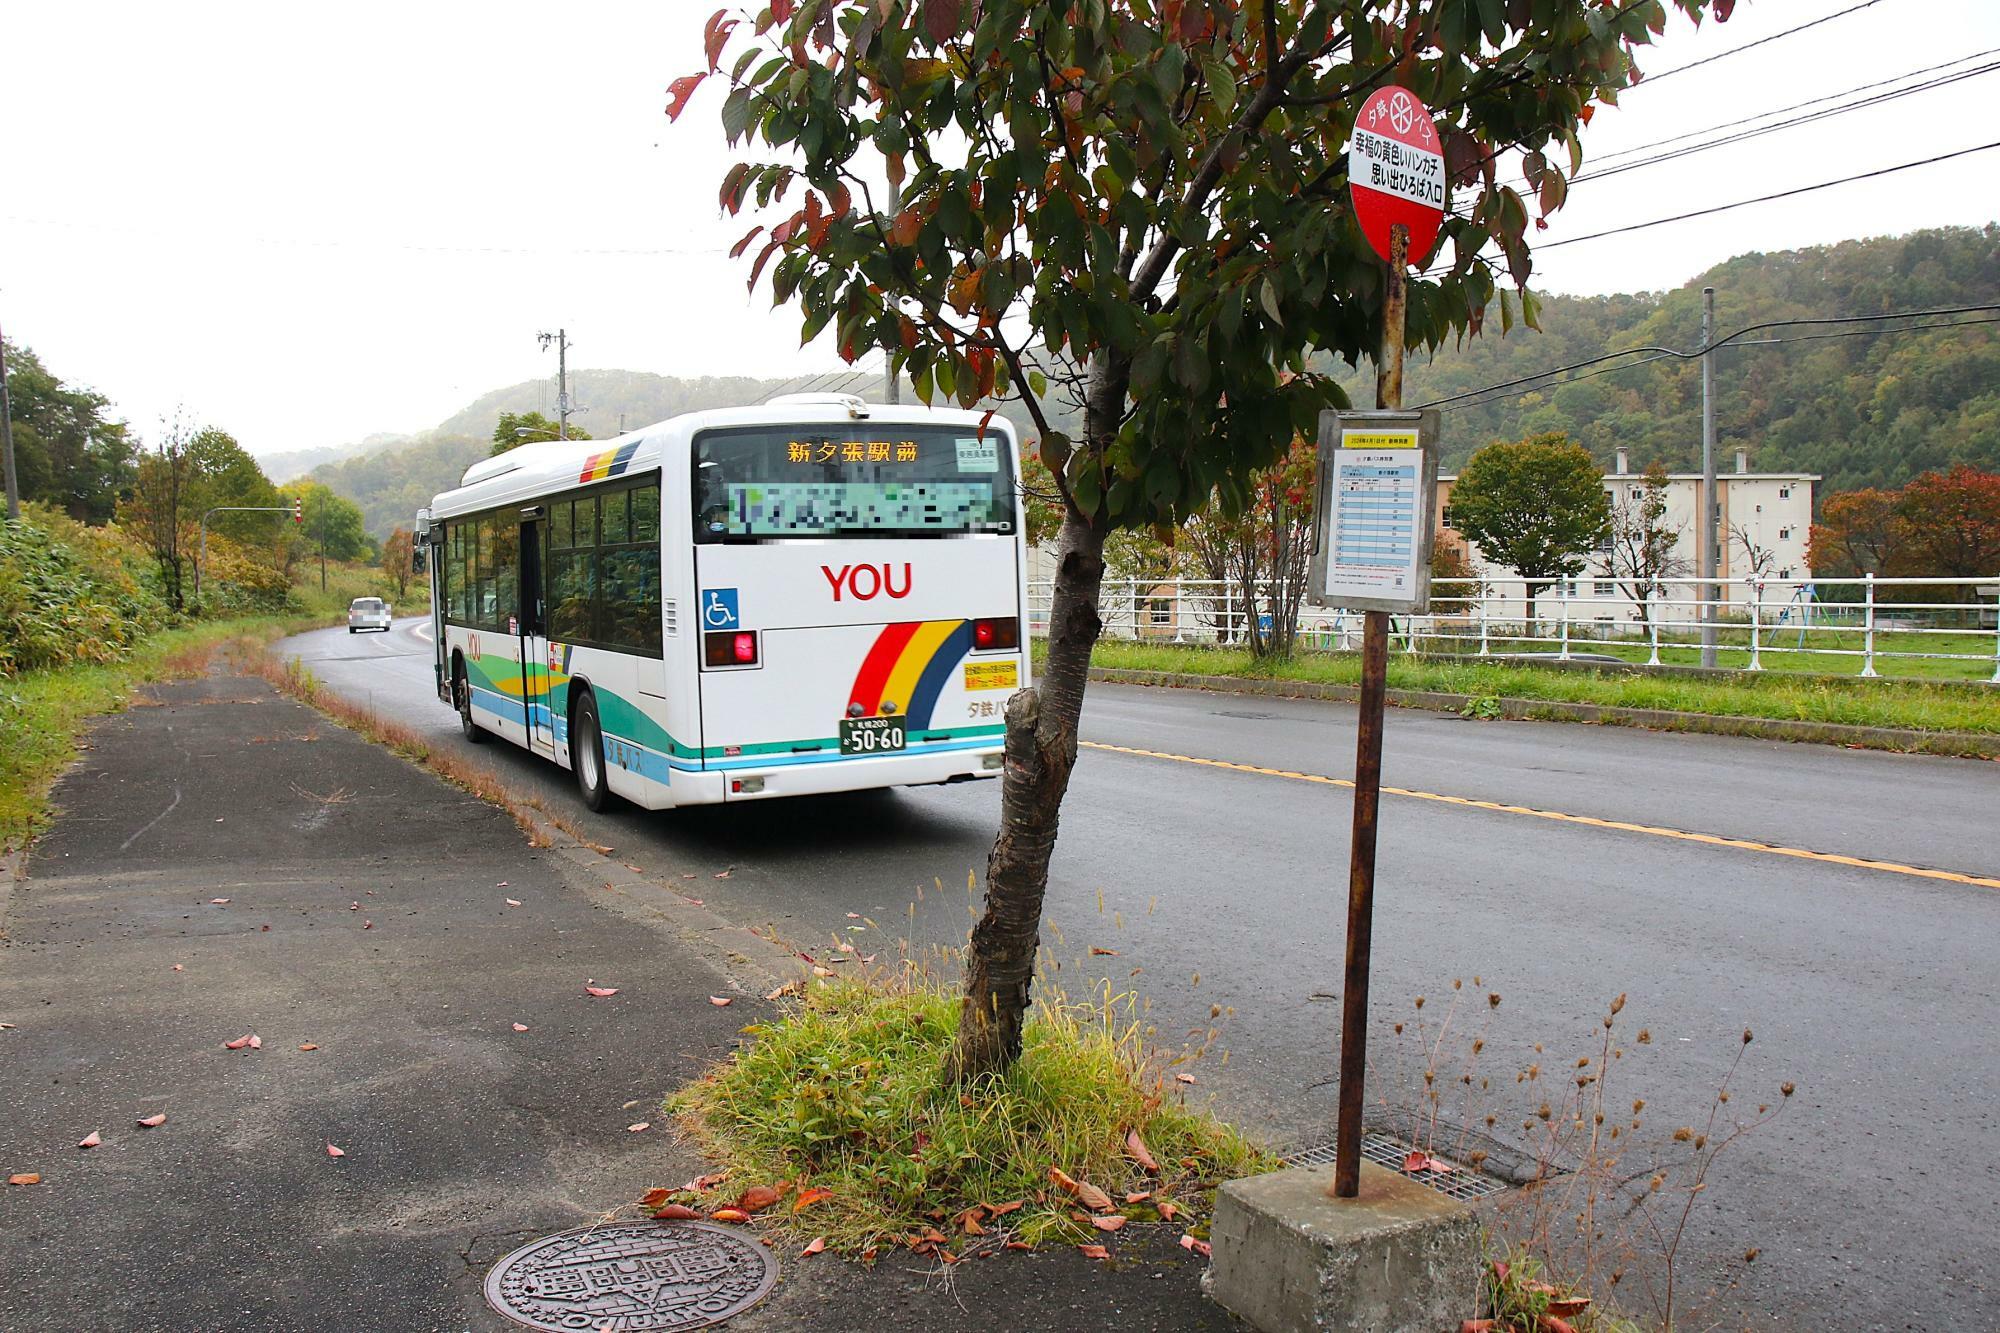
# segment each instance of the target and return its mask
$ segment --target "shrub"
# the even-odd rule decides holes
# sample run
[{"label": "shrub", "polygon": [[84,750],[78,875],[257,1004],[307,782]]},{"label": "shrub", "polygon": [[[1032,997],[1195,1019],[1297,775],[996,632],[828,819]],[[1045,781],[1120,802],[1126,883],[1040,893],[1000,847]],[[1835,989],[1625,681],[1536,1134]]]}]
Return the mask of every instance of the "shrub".
[{"label": "shrub", "polygon": [[82,663],[105,663],[121,659],[139,639],[163,626],[169,618],[165,605],[143,578],[144,554],[116,527],[90,528],[44,507],[27,506],[20,521],[0,524],[0,675]]}]

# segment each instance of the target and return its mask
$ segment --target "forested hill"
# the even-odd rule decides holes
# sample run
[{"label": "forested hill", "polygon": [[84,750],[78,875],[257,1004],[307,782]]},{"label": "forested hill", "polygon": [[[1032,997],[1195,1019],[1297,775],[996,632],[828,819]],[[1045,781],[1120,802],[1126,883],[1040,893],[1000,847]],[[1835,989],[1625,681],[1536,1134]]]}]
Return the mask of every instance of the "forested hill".
[{"label": "forested hill", "polygon": [[[1754,468],[1821,473],[1823,495],[1868,486],[1897,487],[1921,473],[1960,462],[2000,471],[2000,322],[1865,337],[1848,327],[1793,326],[1751,335],[1800,341],[1755,343],[1717,353],[1718,462],[1727,470],[1736,448],[1747,448]],[[1718,334],[1781,319],[1821,318],[2000,303],[2000,224],[1734,258],[1669,293],[1542,298],[1539,333],[1517,323],[1504,335],[1499,309],[1490,312],[1482,335],[1411,360],[1404,401],[1419,404],[1518,379],[1624,348],[1697,346],[1702,286],[1717,288]],[[1698,362],[1662,360],[1455,406],[1442,417],[1447,467],[1457,467],[1485,443],[1547,431],[1567,432],[1608,466],[1618,445],[1630,446],[1635,471],[1656,460],[1676,471],[1699,466],[1700,374]],[[418,440],[317,468],[311,475],[362,505],[370,533],[384,536],[485,455],[501,412],[553,411],[553,383],[545,378],[490,392]],[[577,424],[599,438],[691,410],[753,402],[792,381],[740,378],[679,378],[642,372],[585,370],[571,376]],[[1372,403],[1372,369],[1337,367],[1356,404]],[[880,386],[871,380],[842,385],[876,398]],[[1025,416],[1011,405],[1003,409],[1027,435]]]},{"label": "forested hill", "polygon": [[[1806,326],[1766,330],[1750,338],[1814,338],[1728,349],[1716,354],[1717,432],[1720,466],[1733,467],[1733,450],[1747,448],[1754,468],[1823,473],[1822,494],[1868,486],[1899,486],[1920,473],[1960,462],[2000,471],[2000,324],[1972,324],[1926,332],[1858,336],[1852,328]],[[1716,287],[1718,337],[1763,322],[2000,303],[2000,226],[1931,231],[1731,259],[1672,292],[1598,297],[1545,297],[1539,331],[1501,333],[1497,310],[1489,313],[1484,334],[1410,362],[1404,401],[1421,404],[1626,348],[1650,345],[1688,350],[1699,343],[1701,287]],[[1546,431],[1564,431],[1607,464],[1618,445],[1630,446],[1635,470],[1656,459],[1673,471],[1698,468],[1700,444],[1700,363],[1664,360],[1446,411],[1441,422],[1448,467],[1490,441]],[[1372,403],[1372,370],[1364,363],[1361,373],[1340,369],[1356,404]],[[1955,316],[1962,320],[2000,318],[1991,313]]]}]

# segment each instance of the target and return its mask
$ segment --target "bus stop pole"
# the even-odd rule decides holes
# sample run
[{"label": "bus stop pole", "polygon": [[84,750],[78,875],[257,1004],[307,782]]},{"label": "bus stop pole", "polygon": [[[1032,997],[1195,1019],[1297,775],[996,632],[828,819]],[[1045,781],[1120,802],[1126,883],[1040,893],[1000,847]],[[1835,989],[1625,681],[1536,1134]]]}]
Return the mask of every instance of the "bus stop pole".
[{"label": "bus stop pole", "polygon": [[[1376,844],[1386,692],[1389,616],[1385,611],[1365,611],[1361,688],[1355,769],[1338,1090],[1338,1110],[1333,1197],[1347,1199],[1358,1196],[1367,1057],[1367,1026]],[[1383,339],[1377,374],[1377,407],[1401,408],[1404,357],[1405,287],[1408,229],[1399,224],[1392,227],[1384,310]]]}]

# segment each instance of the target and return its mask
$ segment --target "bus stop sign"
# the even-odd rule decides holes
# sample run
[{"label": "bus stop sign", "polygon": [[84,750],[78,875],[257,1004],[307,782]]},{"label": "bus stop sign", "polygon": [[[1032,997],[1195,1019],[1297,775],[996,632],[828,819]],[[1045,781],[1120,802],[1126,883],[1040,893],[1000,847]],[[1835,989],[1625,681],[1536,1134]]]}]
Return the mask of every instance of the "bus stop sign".
[{"label": "bus stop sign", "polygon": [[1378,90],[1365,101],[1356,119],[1349,154],[1349,184],[1357,221],[1374,251],[1386,261],[1391,259],[1391,227],[1400,224],[1408,229],[1407,259],[1420,266],[1435,248],[1445,206],[1446,172],[1439,139],[1433,120],[1421,101],[1406,89],[1390,86]]}]

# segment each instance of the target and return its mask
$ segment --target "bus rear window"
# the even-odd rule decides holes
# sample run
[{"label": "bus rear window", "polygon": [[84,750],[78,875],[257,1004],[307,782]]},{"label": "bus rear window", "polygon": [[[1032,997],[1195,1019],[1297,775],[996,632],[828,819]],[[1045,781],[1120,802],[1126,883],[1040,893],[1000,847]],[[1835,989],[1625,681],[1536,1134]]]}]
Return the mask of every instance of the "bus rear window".
[{"label": "bus rear window", "polygon": [[1013,470],[1005,433],[997,429],[881,424],[860,421],[849,425],[773,426],[705,431],[694,440],[692,488],[695,540],[699,543],[755,542],[796,538],[957,535],[1014,531]]}]

